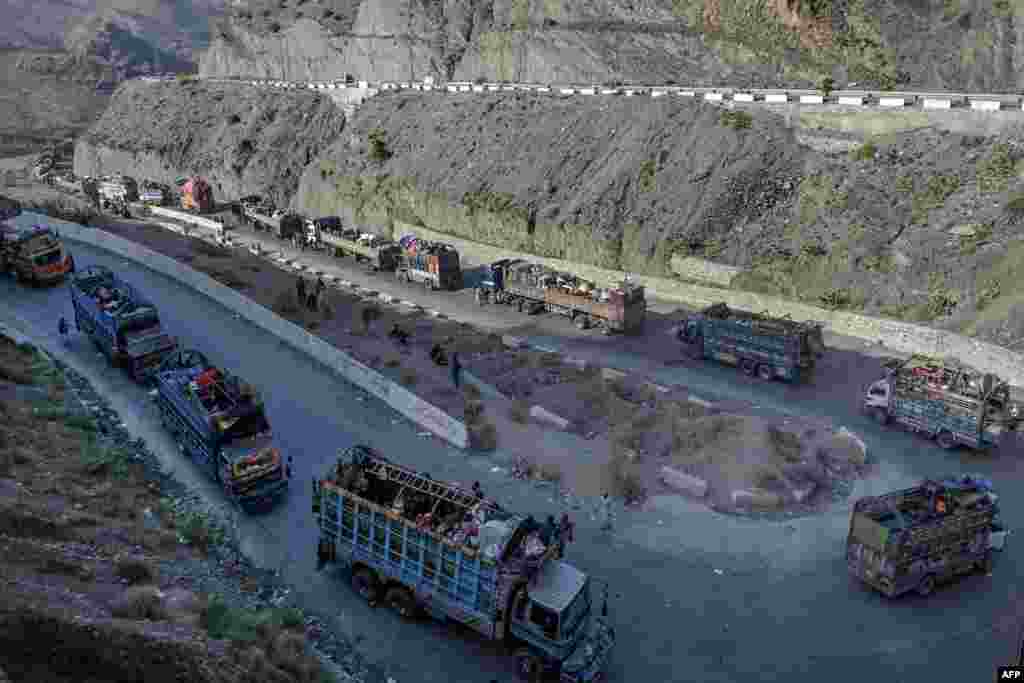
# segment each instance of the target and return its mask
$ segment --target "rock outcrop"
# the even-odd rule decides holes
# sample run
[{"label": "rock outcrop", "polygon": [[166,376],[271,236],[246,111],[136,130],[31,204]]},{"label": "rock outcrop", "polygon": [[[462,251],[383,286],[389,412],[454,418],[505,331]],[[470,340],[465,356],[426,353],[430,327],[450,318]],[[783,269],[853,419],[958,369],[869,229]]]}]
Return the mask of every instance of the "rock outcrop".
[{"label": "rock outcrop", "polygon": [[259,191],[282,203],[294,195],[303,169],[334,140],[344,127],[344,113],[327,98],[310,91],[269,92],[235,84],[208,84],[192,81],[148,83],[131,81],[116,92],[106,112],[77,144],[73,168],[78,175],[99,175],[120,171],[170,184],[184,174],[199,174],[209,179],[217,198],[236,198]]},{"label": "rock outcrop", "polygon": [[699,84],[816,86],[827,76],[839,85],[856,82],[860,87],[994,91],[1019,89],[1024,58],[1024,16],[1006,1],[965,0],[928,5],[906,0],[758,0],[644,0],[628,3],[616,0],[447,0],[443,3],[371,0],[255,0],[235,7],[218,27],[210,48],[200,61],[200,74],[212,76],[232,75],[307,80],[342,78],[347,72],[368,80],[417,80],[425,77],[547,82],[674,82]]}]

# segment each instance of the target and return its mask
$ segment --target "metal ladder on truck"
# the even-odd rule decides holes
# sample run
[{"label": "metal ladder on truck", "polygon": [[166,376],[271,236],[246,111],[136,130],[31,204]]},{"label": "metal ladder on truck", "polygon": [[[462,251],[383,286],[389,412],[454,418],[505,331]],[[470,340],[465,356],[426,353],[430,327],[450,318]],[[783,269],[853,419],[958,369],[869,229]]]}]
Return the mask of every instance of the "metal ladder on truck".
[{"label": "metal ladder on truck", "polygon": [[[366,474],[372,474],[380,479],[397,483],[401,488],[398,495],[401,496],[408,489],[414,492],[429,495],[434,502],[432,512],[436,512],[437,508],[442,501],[448,502],[469,509],[481,502],[476,496],[441,481],[437,481],[402,466],[369,456],[364,459],[363,464]],[[485,503],[483,508],[498,509],[491,504]]]}]

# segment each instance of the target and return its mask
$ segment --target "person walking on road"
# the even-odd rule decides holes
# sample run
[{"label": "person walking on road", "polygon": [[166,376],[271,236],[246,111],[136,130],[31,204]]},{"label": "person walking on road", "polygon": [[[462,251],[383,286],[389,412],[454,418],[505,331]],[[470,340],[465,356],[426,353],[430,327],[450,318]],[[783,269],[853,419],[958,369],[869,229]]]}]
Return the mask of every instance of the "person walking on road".
[{"label": "person walking on road", "polygon": [[69,331],[69,327],[67,322],[65,318],[61,316],[58,323],[58,329],[62,345],[67,345],[68,335]]},{"label": "person walking on road", "polygon": [[321,297],[326,289],[326,285],[321,276],[318,275],[314,288],[314,290],[311,299],[311,310],[316,311],[319,307],[318,305]]},{"label": "person walking on road", "polygon": [[607,491],[602,494],[600,503],[601,527],[601,531],[608,531],[612,530],[612,502],[608,492]]},{"label": "person walking on road", "polygon": [[306,283],[303,277],[300,275],[296,284],[296,289],[298,300],[300,306],[304,304],[307,300],[306,297]]},{"label": "person walking on road", "polygon": [[462,366],[458,356],[458,353],[453,351],[451,355],[450,363],[452,380],[456,389],[460,388]]}]

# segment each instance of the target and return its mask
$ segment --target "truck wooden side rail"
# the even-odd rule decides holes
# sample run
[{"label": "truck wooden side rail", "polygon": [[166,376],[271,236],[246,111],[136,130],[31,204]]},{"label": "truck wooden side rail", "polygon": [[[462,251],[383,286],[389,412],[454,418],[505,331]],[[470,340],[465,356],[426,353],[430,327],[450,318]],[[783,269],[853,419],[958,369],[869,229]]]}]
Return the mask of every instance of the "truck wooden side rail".
[{"label": "truck wooden side rail", "polygon": [[367,445],[347,448],[327,477],[314,482],[314,514],[320,530],[318,557],[321,566],[335,561],[351,569],[353,588],[371,603],[381,598],[405,619],[424,612],[437,619],[454,619],[489,639],[503,643],[515,657],[522,680],[532,681],[543,672],[557,673],[563,683],[594,683],[601,680],[616,637],[605,615],[592,615],[589,576],[558,558],[560,547],[555,537],[544,548],[531,519],[512,514],[459,488],[390,462]]},{"label": "truck wooden side rail", "polygon": [[397,243],[374,235],[365,235],[354,229],[342,229],[339,224],[329,227],[319,219],[315,224],[316,243],[333,252],[334,256],[341,258],[349,254],[357,261],[368,262],[375,271],[394,272],[399,266],[401,255],[401,249]]}]

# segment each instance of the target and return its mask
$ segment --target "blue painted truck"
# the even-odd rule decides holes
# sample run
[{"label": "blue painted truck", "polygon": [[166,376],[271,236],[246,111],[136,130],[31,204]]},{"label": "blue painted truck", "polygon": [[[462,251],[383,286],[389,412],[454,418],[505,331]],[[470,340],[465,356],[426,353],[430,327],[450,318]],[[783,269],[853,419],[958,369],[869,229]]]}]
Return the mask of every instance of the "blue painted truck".
[{"label": "blue painted truck", "polygon": [[853,506],[847,544],[847,562],[850,574],[890,598],[912,591],[926,596],[933,592],[937,584],[976,569],[986,573],[991,572],[994,550],[991,538],[998,514],[997,500],[990,483],[980,477],[968,475],[935,480],[926,480],[918,486],[878,496],[861,498]]},{"label": "blue painted truck", "polygon": [[107,268],[100,266],[91,266],[74,273],[70,287],[75,316],[76,328],[89,336],[112,364],[126,366],[132,378],[138,381],[150,378],[164,358],[176,349],[177,342],[163,330],[157,308],[138,291]]},{"label": "blue painted truck", "polygon": [[825,349],[821,323],[800,321],[731,309],[722,302],[708,307],[685,320],[679,329],[678,338],[705,359],[714,360],[740,368],[745,374],[767,380],[778,379],[795,383],[808,380],[812,377],[817,360],[824,356]]},{"label": "blue painted truck", "polygon": [[[353,588],[373,605],[380,599],[405,619],[424,613],[438,620],[453,620],[502,645],[516,658],[517,669],[523,680],[535,680],[539,674],[557,674],[561,683],[593,683],[603,680],[616,637],[607,617],[607,592],[600,616],[593,609],[590,577],[561,558],[557,537],[545,548],[537,546],[530,520],[507,512],[465,490],[390,462],[370,447],[361,445],[345,449],[327,477],[314,481],[313,513],[319,527],[318,567],[333,561],[351,570]],[[468,513],[481,521],[476,542],[452,536],[423,519],[428,509],[435,519],[463,520]]]},{"label": "blue painted truck", "polygon": [[863,401],[864,410],[882,425],[895,423],[935,440],[941,448],[950,449],[963,445],[974,450],[983,450],[997,445],[1004,436],[1017,430],[1022,413],[1021,406],[1011,398],[1008,384],[995,375],[979,373],[964,365],[915,354],[908,360],[890,362],[883,377],[867,386]]},{"label": "blue painted truck", "polygon": [[166,359],[156,374],[156,400],[164,427],[172,434],[182,451],[221,486],[229,500],[246,509],[269,504],[281,498],[288,489],[290,464],[286,467],[274,443],[272,430],[266,418],[263,402],[255,388],[229,373],[211,364],[202,353],[192,350],[176,351]]}]

